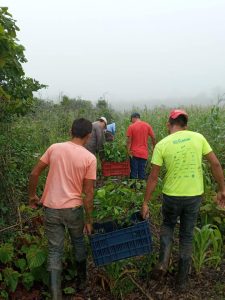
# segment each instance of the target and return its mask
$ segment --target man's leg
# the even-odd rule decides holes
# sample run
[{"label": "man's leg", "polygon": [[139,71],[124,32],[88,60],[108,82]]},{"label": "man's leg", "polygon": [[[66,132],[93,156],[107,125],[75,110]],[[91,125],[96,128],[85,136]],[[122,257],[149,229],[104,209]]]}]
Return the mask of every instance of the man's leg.
[{"label": "man's leg", "polygon": [[144,180],[146,175],[145,172],[145,171],[147,160],[142,158],[138,158],[138,179],[140,179]]},{"label": "man's leg", "polygon": [[50,273],[50,280],[51,286],[52,300],[62,300],[61,283],[62,260],[64,241],[64,230],[65,232],[64,226],[61,221],[60,210],[55,209],[45,208],[44,218],[45,222],[45,228],[48,241],[48,270]]},{"label": "man's leg", "polygon": [[179,202],[175,199],[172,197],[165,195],[163,195],[163,203],[162,207],[163,221],[160,232],[160,242],[159,261],[154,270],[153,271],[153,278],[158,279],[164,275],[166,274],[169,264],[172,249],[173,239],[174,228],[176,224],[178,215],[179,215]]},{"label": "man's leg", "polygon": [[81,207],[77,208],[71,209],[67,216],[67,225],[68,229],[74,249],[76,262],[77,272],[77,278],[76,282],[78,291],[79,290],[81,290],[85,289],[86,285],[86,276],[87,278],[86,271],[86,249],[83,232],[84,228],[84,216],[83,207]]},{"label": "man's leg", "polygon": [[194,228],[197,220],[198,215],[201,202],[201,196],[197,196],[195,197],[186,197],[183,201],[182,210],[180,218],[180,233],[179,256],[179,260],[178,271],[177,282],[178,286],[181,290],[186,288],[191,261],[192,251],[192,244]]},{"label": "man's leg", "polygon": [[138,177],[138,158],[137,158],[133,156],[134,157],[130,157],[130,166],[131,170],[130,175],[130,179],[137,179]]}]

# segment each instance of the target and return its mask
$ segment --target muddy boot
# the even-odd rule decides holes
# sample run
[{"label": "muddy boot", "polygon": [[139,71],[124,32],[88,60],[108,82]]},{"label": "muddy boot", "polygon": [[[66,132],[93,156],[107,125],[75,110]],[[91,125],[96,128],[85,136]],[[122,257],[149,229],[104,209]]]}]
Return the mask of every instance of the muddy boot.
[{"label": "muddy boot", "polygon": [[76,287],[78,292],[84,291],[86,288],[87,278],[86,261],[87,260],[84,260],[80,262],[76,262],[77,274],[75,282],[76,282]]},{"label": "muddy boot", "polygon": [[172,240],[170,236],[161,236],[160,239],[160,246],[159,257],[159,261],[153,270],[151,274],[151,278],[155,280],[159,280],[160,279],[166,274],[169,264],[171,254],[172,246]]},{"label": "muddy boot", "polygon": [[52,300],[62,300],[61,282],[61,271],[57,270],[51,270],[50,273],[50,278],[51,294]]},{"label": "muddy boot", "polygon": [[188,285],[188,276],[190,268],[191,260],[191,258],[189,257],[180,257],[178,267],[178,272],[176,280],[176,287],[179,292],[182,292],[186,290]]}]

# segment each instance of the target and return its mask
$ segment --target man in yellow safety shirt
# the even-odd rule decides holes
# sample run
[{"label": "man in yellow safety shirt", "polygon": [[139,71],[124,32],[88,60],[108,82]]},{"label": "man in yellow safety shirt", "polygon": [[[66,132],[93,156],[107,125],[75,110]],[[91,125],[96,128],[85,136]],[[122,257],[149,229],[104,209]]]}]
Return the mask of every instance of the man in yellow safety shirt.
[{"label": "man in yellow safety shirt", "polygon": [[173,236],[174,228],[177,222],[177,218],[180,217],[179,248],[179,259],[177,281],[177,287],[181,290],[185,290],[191,261],[192,249],[192,244],[194,227],[196,223],[203,192],[204,192],[202,162],[203,155],[210,164],[213,176],[218,184],[218,190],[217,199],[223,207],[225,204],[225,188],[223,170],[215,154],[203,135],[187,130],[188,114],[182,110],[173,110],[170,114],[168,124],[170,135],[161,140],[155,147],[152,159],[152,169],[148,179],[144,201],[142,207],[142,217],[147,218],[149,213],[148,203],[156,186],[161,166],[164,164],[166,168],[166,172],[163,187],[163,201],[162,208],[163,220],[160,235],[160,244],[159,261],[153,272],[154,279],[159,278],[165,275],[168,267],[173,240]]}]

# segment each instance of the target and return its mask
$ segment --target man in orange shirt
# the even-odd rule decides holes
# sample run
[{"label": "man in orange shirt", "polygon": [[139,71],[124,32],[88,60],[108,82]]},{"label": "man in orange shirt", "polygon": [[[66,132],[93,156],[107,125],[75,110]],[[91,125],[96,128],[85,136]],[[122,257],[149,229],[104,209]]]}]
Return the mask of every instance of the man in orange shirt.
[{"label": "man in orange shirt", "polygon": [[[91,222],[91,215],[93,207],[94,182],[96,178],[96,157],[86,149],[84,147],[90,136],[92,131],[92,122],[82,118],[74,121],[72,125],[72,139],[66,142],[54,144],[49,147],[32,171],[29,183],[29,202],[31,206],[35,207],[39,201],[39,197],[36,194],[38,179],[43,170],[49,167],[49,169],[44,191],[41,200],[44,207],[44,220],[46,233],[48,241],[48,269],[51,279],[51,291],[53,300],[62,300],[61,283],[62,259],[64,243],[65,228],[67,227],[69,232],[74,249],[77,271],[77,289],[84,289],[86,280],[86,250],[83,232],[85,228],[89,235],[92,229]],[[85,226],[83,206],[86,214],[86,224]],[[85,196],[83,200],[82,196],[83,192]]]},{"label": "man in orange shirt", "polygon": [[152,141],[152,145],[154,149],[155,144],[155,140],[154,133],[152,128],[147,122],[141,121],[139,113],[133,113],[131,116],[131,120],[132,124],[128,127],[127,134],[127,150],[130,156],[130,165],[131,169],[130,178],[133,179],[145,179],[145,169],[148,156],[148,138],[150,137]]}]

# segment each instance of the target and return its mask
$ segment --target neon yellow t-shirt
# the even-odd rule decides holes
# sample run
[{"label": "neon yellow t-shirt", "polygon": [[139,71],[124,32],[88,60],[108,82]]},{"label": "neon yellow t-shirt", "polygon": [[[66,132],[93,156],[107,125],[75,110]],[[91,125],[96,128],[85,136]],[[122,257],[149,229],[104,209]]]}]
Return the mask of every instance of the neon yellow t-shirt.
[{"label": "neon yellow t-shirt", "polygon": [[186,130],[181,130],[169,135],[158,143],[155,147],[151,163],[160,166],[165,164],[166,170],[163,187],[163,193],[170,196],[192,196],[201,195],[204,191],[202,165],[202,156],[210,153],[212,149],[204,137],[204,136],[198,133]]}]

